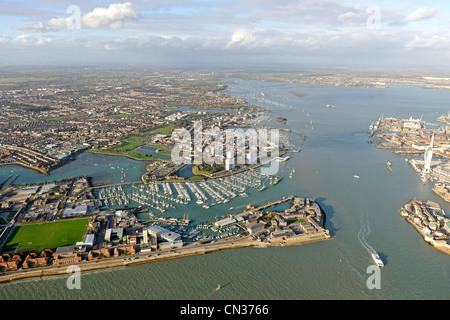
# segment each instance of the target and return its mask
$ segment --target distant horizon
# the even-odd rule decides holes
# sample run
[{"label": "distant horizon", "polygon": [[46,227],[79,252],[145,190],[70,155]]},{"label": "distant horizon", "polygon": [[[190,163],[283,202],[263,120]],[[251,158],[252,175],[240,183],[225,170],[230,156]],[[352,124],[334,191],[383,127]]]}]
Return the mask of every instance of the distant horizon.
[{"label": "distant horizon", "polygon": [[126,64],[94,63],[90,64],[86,63],[80,63],[68,64],[60,63],[56,64],[46,63],[38,63],[30,64],[22,63],[20,64],[0,64],[0,69],[29,69],[36,69],[51,68],[58,69],[67,68],[72,69],[95,68],[109,69],[122,68],[134,69],[147,68],[153,70],[166,70],[201,71],[222,72],[241,72],[250,71],[260,73],[264,72],[271,73],[279,72],[284,73],[309,72],[318,72],[338,74],[341,73],[370,73],[377,74],[384,73],[381,75],[388,76],[392,75],[387,73],[401,72],[409,75],[424,76],[429,75],[442,76],[450,71],[450,65],[448,68],[438,67],[415,67],[385,66],[374,67],[364,66],[357,67],[335,66],[316,66],[312,65],[306,66],[256,66],[225,66],[215,65],[211,66],[197,65],[162,65],[162,66],[147,64]]}]

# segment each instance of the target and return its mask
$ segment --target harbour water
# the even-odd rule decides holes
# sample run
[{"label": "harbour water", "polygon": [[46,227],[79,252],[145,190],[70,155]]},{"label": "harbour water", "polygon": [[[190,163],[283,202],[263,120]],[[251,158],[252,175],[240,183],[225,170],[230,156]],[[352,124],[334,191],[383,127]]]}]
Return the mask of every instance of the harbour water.
[{"label": "harbour water", "polygon": [[[400,118],[421,118],[431,123],[439,116],[447,113],[450,92],[426,90],[416,86],[397,86],[383,89],[369,88],[350,88],[233,80],[226,93],[273,110],[274,115],[289,119],[285,125],[274,122],[272,126],[289,128],[307,135],[299,153],[290,154],[289,161],[279,162],[280,168],[278,174],[284,178],[279,184],[261,192],[250,192],[248,198],[237,197],[228,203],[205,210],[193,203],[168,214],[177,217],[187,214],[197,222],[214,220],[215,216],[228,214],[231,206],[238,212],[243,210],[248,203],[259,205],[292,194],[316,199],[327,214],[327,227],[335,239],[290,247],[248,248],[149,264],[128,268],[85,274],[81,276],[81,290],[68,290],[65,278],[30,280],[0,286],[0,299],[450,299],[450,257],[426,244],[421,237],[396,211],[412,198],[429,199],[439,203],[446,212],[450,212],[450,206],[431,191],[431,184],[423,185],[404,157],[367,143],[367,130],[370,123],[382,115]],[[11,175],[20,175],[15,183],[48,181],[73,176],[85,175],[92,176],[95,185],[127,181],[138,181],[146,163],[125,158],[84,153],[72,162],[46,176],[25,168],[14,166],[0,167],[0,181]],[[381,289],[369,289],[366,284],[370,274],[366,269],[373,264],[368,248],[378,251],[385,265],[381,272]],[[393,173],[386,169],[385,161],[391,162]],[[292,140],[303,140],[292,133]],[[306,93],[301,98],[293,93]],[[327,108],[326,104],[333,104],[335,108]],[[220,283],[221,289],[215,290]]]}]

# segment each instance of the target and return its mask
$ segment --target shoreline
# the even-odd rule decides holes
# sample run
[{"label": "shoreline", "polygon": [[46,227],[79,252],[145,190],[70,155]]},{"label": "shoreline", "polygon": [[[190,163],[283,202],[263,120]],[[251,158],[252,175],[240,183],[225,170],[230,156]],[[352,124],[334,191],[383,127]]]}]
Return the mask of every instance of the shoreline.
[{"label": "shoreline", "polygon": [[445,193],[437,191],[433,186],[432,191],[446,202],[450,202],[450,201],[445,195]]},{"label": "shoreline", "polygon": [[23,167],[37,171],[42,174],[47,175],[49,176],[53,170],[54,170],[67,164],[72,161],[75,161],[77,156],[81,154],[87,150],[80,150],[70,155],[68,158],[64,159],[60,159],[58,163],[50,168],[49,170],[45,170],[35,167],[19,162],[4,163],[0,163],[0,166],[14,165],[18,165]]},{"label": "shoreline", "polygon": [[30,269],[6,272],[0,275],[0,286],[4,284],[35,279],[51,278],[64,276],[68,276],[73,273],[67,271],[69,267],[78,266],[80,269],[80,273],[85,273],[103,271],[128,267],[150,263],[170,260],[206,254],[215,253],[223,251],[251,247],[283,247],[320,241],[334,239],[326,234],[312,238],[293,240],[289,242],[284,241],[279,243],[260,242],[246,238],[235,240],[227,239],[217,243],[212,243],[204,245],[195,245],[192,247],[187,246],[179,249],[174,249],[163,252],[153,251],[149,253],[140,253],[132,255],[88,261],[64,265],[43,267]]},{"label": "shoreline", "polygon": [[427,241],[423,232],[416,226],[414,222],[411,221],[407,218],[401,215],[401,214],[399,211],[400,216],[410,225],[416,230],[416,232],[420,234],[421,235],[424,242],[433,248],[438,250],[448,255],[450,255],[450,248],[447,248],[442,246],[438,246],[434,244],[434,240],[428,241]]},{"label": "shoreline", "polygon": [[17,162],[12,162],[10,163],[0,163],[0,166],[16,165],[21,166],[26,168],[35,170],[41,173],[42,174],[46,175],[50,175],[50,171],[47,171],[39,168],[24,164],[25,163]]}]

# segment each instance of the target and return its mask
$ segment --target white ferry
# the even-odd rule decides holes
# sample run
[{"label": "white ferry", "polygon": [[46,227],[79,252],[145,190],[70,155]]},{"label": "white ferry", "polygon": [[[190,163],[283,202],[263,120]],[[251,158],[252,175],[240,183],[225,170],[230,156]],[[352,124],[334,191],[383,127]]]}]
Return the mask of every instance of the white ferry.
[{"label": "white ferry", "polygon": [[377,253],[373,253],[371,254],[374,261],[377,265],[377,266],[381,268],[382,267],[384,267],[384,263],[383,262]]}]

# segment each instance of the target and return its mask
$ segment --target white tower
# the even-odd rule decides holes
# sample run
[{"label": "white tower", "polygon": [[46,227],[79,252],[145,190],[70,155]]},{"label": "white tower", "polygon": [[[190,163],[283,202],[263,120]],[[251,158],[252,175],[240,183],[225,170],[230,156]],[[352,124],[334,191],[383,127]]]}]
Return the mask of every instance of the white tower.
[{"label": "white tower", "polygon": [[227,152],[227,156],[225,162],[225,168],[227,171],[231,170],[235,167],[234,158],[232,154],[232,152]]},{"label": "white tower", "polygon": [[148,244],[148,230],[144,229],[146,230],[143,230],[143,244]]},{"label": "white tower", "polygon": [[433,152],[433,147],[434,137],[434,133],[432,136],[431,143],[427,148],[425,152],[424,157],[425,163],[423,173],[425,174],[429,174],[431,171],[431,169],[430,169]]}]

